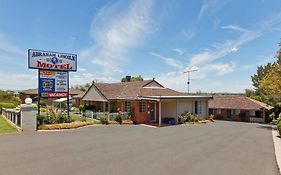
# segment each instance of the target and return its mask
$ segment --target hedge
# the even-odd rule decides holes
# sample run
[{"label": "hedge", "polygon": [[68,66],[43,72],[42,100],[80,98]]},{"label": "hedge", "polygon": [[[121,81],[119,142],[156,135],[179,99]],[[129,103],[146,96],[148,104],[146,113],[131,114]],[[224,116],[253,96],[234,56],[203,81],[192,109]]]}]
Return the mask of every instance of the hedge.
[{"label": "hedge", "polygon": [[1,103],[0,104],[0,108],[16,108],[16,105],[13,103],[9,103],[3,102]]}]

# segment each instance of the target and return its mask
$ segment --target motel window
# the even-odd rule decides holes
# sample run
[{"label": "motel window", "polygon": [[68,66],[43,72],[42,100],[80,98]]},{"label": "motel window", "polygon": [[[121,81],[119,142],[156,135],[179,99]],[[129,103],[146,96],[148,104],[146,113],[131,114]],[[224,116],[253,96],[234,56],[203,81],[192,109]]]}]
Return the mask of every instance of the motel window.
[{"label": "motel window", "polygon": [[125,101],[125,106],[124,104],[125,108],[125,112],[130,112],[131,110],[131,103],[129,101]]},{"label": "motel window", "polygon": [[231,112],[232,115],[239,115],[240,111],[239,109],[232,109]]},{"label": "motel window", "polygon": [[195,106],[194,104],[195,109],[194,107],[194,113],[197,114],[201,114],[202,112],[202,105],[201,101],[195,101]]},{"label": "motel window", "polygon": [[144,101],[140,101],[139,104],[139,112],[143,113],[144,112],[146,111],[146,102]]},{"label": "motel window", "polygon": [[255,116],[255,111],[254,110],[250,110],[249,113],[250,116]]}]

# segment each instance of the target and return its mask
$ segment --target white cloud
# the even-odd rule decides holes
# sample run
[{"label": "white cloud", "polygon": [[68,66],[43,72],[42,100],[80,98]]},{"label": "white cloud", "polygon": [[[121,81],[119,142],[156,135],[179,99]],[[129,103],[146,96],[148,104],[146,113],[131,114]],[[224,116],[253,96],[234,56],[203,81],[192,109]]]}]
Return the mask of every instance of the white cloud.
[{"label": "white cloud", "polygon": [[167,57],[165,57],[159,54],[153,52],[149,53],[153,56],[157,57],[163,60],[166,64],[176,68],[181,69],[183,68],[180,62],[173,58]]},{"label": "white cloud", "polygon": [[179,48],[173,48],[172,50],[174,51],[180,56],[184,54],[184,50]]},{"label": "white cloud", "polygon": [[[1,79],[0,83],[1,89],[21,90],[27,89],[30,88],[35,88],[37,85],[37,73],[25,73],[7,72],[0,72],[0,79]],[[30,72],[32,72],[31,70]]]},{"label": "white cloud", "polygon": [[239,49],[235,47],[234,47],[229,50],[230,54],[232,52],[237,52]]},{"label": "white cloud", "polygon": [[224,63],[226,64],[210,64],[206,66],[203,68],[202,68],[203,70],[212,71],[217,74],[219,75],[223,75],[227,73],[233,72],[235,68],[235,65],[234,64],[230,64]]},{"label": "white cloud", "polygon": [[185,29],[183,30],[182,31],[182,32],[186,39],[189,40],[191,39],[196,35],[196,31],[193,29]]},{"label": "white cloud", "polygon": [[143,1],[139,0],[134,0],[129,6],[128,8],[124,8],[124,4],[119,4],[122,2],[116,2],[118,3],[108,5],[103,8],[99,11],[95,17],[92,22],[90,33],[92,38],[94,42],[92,46],[86,49],[81,51],[80,56],[83,59],[91,59],[94,64],[101,66],[105,73],[112,73],[121,71],[121,67],[125,65],[128,60],[127,56],[133,49],[140,45],[143,40],[150,31],[151,29],[151,23],[150,14],[152,10],[153,4],[152,0]]},{"label": "white cloud", "polygon": [[250,31],[237,25],[226,25],[228,26],[224,26],[220,27],[223,29],[227,29],[241,32],[248,32]]}]

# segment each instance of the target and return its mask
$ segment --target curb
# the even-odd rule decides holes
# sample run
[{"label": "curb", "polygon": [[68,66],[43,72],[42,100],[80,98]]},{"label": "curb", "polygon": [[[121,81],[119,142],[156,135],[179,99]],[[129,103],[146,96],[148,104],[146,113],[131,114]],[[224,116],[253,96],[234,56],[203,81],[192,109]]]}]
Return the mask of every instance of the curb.
[{"label": "curb", "polygon": [[277,131],[277,130],[272,127],[272,134],[274,146],[276,160],[279,172],[281,175],[281,138],[278,137],[279,135]]}]

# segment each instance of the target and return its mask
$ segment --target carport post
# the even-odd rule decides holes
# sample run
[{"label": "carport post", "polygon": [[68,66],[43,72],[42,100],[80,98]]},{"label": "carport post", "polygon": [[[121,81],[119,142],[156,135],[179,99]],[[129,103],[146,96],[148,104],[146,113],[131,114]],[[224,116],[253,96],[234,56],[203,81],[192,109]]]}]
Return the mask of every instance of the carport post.
[{"label": "carport post", "polygon": [[161,117],[162,119],[161,115],[162,111],[161,110],[161,100],[159,100],[159,121],[158,119],[159,123],[159,127],[161,127]]}]

